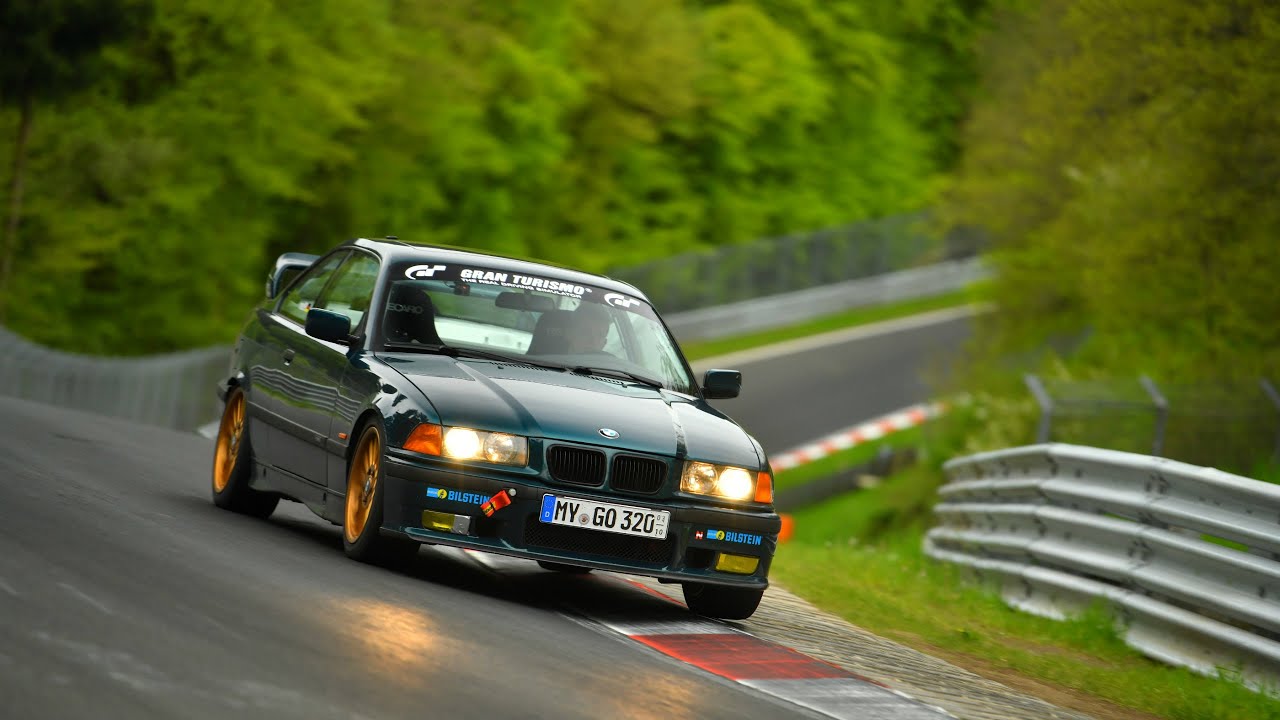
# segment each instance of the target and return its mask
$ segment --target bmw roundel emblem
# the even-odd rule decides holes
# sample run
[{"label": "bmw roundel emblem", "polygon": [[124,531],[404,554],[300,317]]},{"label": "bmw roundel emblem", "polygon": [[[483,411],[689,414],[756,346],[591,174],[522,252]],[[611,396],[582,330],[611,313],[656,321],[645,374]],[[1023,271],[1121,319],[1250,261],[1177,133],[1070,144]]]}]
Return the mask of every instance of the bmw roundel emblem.
[{"label": "bmw roundel emblem", "polygon": [[600,428],[598,431],[600,435],[606,438],[611,439],[616,439],[620,436],[618,432],[612,429],[608,428]]}]

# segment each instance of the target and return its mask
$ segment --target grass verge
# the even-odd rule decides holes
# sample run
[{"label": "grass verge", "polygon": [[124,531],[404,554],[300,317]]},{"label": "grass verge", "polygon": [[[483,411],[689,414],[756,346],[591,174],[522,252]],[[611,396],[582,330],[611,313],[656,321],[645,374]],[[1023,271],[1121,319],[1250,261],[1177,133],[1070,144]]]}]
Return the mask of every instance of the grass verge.
[{"label": "grass verge", "polygon": [[1225,680],[1202,677],[1187,670],[1155,663],[1128,647],[1113,629],[1109,614],[1101,607],[1067,622],[1052,621],[1012,610],[994,592],[966,581],[960,568],[931,561],[923,554],[922,540],[935,490],[941,481],[940,469],[926,464],[901,472],[876,488],[850,495],[795,513],[795,537],[779,549],[772,574],[783,584],[815,604],[869,630],[1057,704],[1101,717],[1141,718],[1154,716],[1183,720],[1280,719],[1280,702]]},{"label": "grass verge", "polygon": [[681,343],[681,349],[690,362],[701,359],[859,325],[904,317],[931,311],[961,306],[986,300],[988,284],[978,283],[962,290],[931,297],[853,309],[791,326],[731,337],[711,340]]}]

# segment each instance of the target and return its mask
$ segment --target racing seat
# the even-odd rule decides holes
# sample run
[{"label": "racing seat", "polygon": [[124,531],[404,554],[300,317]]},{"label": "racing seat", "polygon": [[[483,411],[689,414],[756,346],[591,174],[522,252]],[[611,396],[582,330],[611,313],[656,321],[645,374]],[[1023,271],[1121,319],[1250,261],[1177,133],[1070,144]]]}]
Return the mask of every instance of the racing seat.
[{"label": "racing seat", "polygon": [[574,321],[573,312],[563,310],[550,310],[545,312],[539,317],[532,334],[530,345],[526,352],[527,355],[565,354],[569,353],[569,342],[571,327]]},{"label": "racing seat", "polygon": [[442,345],[443,343],[436,330],[434,306],[428,293],[421,288],[402,281],[392,286],[386,306],[384,318],[384,331],[388,342]]}]

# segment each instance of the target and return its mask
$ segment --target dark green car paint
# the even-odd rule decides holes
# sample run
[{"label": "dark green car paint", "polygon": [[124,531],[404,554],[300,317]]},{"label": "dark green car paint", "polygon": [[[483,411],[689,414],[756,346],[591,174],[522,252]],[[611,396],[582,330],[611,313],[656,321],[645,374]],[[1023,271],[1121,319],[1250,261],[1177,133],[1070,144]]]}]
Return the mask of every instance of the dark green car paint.
[{"label": "dark green car paint", "polygon": [[[238,384],[247,394],[251,445],[257,465],[251,486],[302,502],[315,513],[335,523],[342,523],[349,444],[364,421],[380,423],[387,441],[382,532],[429,542],[664,578],[764,588],[781,523],[770,505],[731,502],[679,492],[680,473],[685,459],[742,467],[754,472],[769,468],[761,445],[702,398],[625,381],[521,364],[376,349],[372,338],[381,338],[380,313],[368,312],[352,331],[355,341],[347,345],[310,338],[298,323],[276,311],[286,289],[253,312],[236,345],[229,374],[219,391]],[[593,553],[589,545],[573,551],[526,546],[524,525],[535,522],[543,493],[670,511],[669,554],[656,562]],[[543,455],[555,443],[604,451],[609,468],[618,453],[665,460],[668,473],[663,487],[653,495],[628,494],[601,487],[569,486],[551,481]],[[422,455],[400,449],[410,432],[423,422],[511,433],[529,438],[529,464],[524,468]],[[560,268],[449,249],[407,246],[398,243],[358,240],[337,248],[317,262],[339,253],[367,253],[378,258],[384,277],[390,265],[403,261],[477,264],[584,284],[643,298],[638,289],[609,279]],[[427,496],[427,486],[487,498],[504,489],[515,489],[513,504],[487,519],[473,503]],[[423,509],[471,515],[476,519],[473,536],[436,532],[422,527]],[[715,572],[708,565],[715,550],[761,557],[759,569],[751,576]],[[717,541],[695,536],[709,527],[761,538],[760,544]],[[379,277],[368,308],[382,308],[388,279]],[[618,431],[616,440],[602,436],[601,427]]]}]

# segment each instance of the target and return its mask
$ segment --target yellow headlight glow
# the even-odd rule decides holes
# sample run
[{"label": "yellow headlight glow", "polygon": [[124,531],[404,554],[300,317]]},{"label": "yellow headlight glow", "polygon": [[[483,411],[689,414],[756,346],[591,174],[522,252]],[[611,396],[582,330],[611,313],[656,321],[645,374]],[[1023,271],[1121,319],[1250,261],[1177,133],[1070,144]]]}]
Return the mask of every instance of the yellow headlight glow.
[{"label": "yellow headlight glow", "polygon": [[[477,460],[498,464],[524,466],[528,461],[528,438],[505,433],[479,431],[462,427],[442,428],[438,425],[424,425],[417,427],[404,448],[425,454],[440,455],[455,460]],[[425,428],[430,432],[420,432]]]},{"label": "yellow headlight glow", "polygon": [[479,455],[481,448],[481,441],[477,432],[471,429],[454,427],[445,432],[443,443],[444,455],[454,459],[476,459]]},{"label": "yellow headlight glow", "polygon": [[751,474],[742,468],[726,467],[720,474],[716,484],[716,494],[734,500],[744,500],[750,498],[754,493],[754,486]]},{"label": "yellow headlight glow", "polygon": [[722,466],[704,462],[686,461],[681,480],[681,491],[689,493],[713,496],[736,501],[752,500],[757,492],[754,474],[745,469],[731,466]]}]

